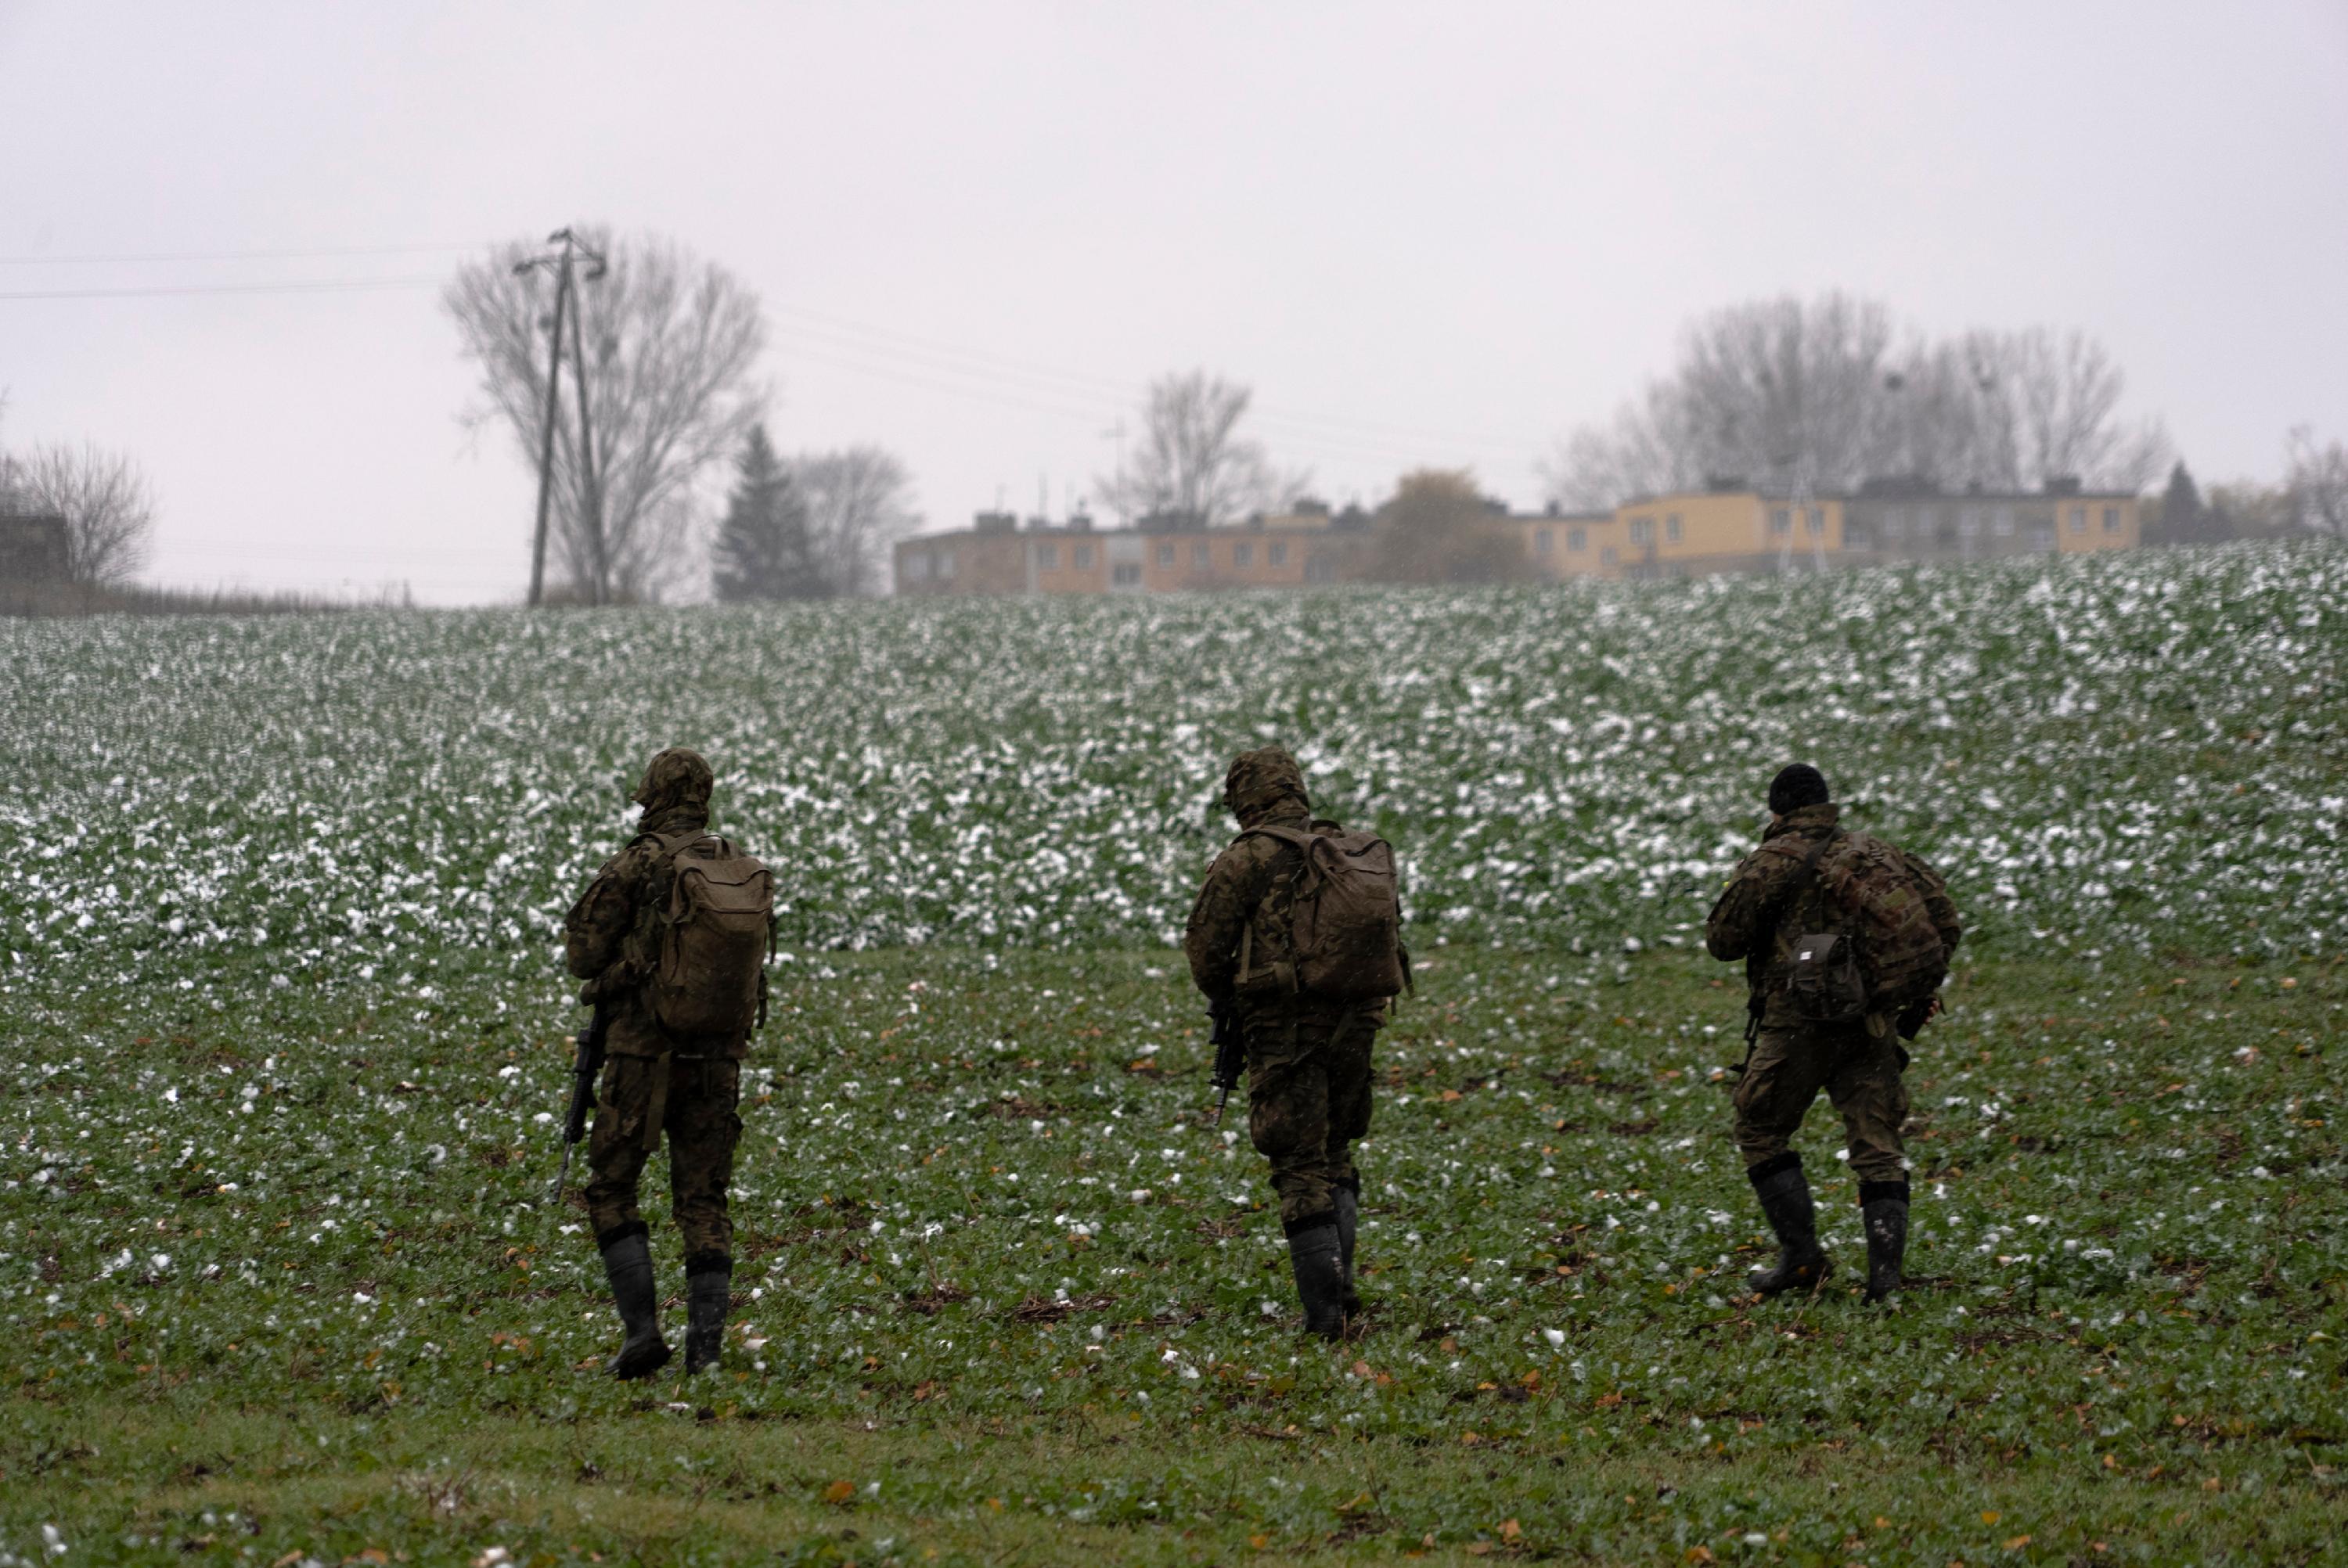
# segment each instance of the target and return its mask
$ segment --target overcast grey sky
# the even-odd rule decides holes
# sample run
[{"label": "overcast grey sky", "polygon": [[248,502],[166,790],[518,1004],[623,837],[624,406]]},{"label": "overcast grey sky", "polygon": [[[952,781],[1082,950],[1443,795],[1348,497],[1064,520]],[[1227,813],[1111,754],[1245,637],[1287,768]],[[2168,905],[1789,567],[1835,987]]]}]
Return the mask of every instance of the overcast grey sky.
[{"label": "overcast grey sky", "polygon": [[[1375,501],[1406,467],[1461,465],[1519,505],[1540,498],[1535,463],[1562,428],[1605,415],[1666,364],[1687,317],[1748,296],[1840,286],[1879,297],[1930,333],[2044,323],[2096,333],[2128,371],[2130,413],[2159,413],[2202,477],[2277,474],[2289,425],[2348,438],[2348,4],[1704,5],[199,5],[0,0],[0,386],[10,395],[1,440],[87,437],[136,455],[161,497],[152,580],[329,588],[406,579],[427,602],[513,601],[526,583],[530,472],[503,435],[459,428],[473,386],[436,289],[466,249],[586,220],[664,232],[737,272],[769,307],[773,434],[785,450],[874,440],[906,457],[933,528],[996,502],[1060,508],[1115,462],[1109,430],[1154,373],[1203,365],[1256,387],[1261,436],[1330,499]],[[384,284],[319,292],[25,294],[297,282]]]}]

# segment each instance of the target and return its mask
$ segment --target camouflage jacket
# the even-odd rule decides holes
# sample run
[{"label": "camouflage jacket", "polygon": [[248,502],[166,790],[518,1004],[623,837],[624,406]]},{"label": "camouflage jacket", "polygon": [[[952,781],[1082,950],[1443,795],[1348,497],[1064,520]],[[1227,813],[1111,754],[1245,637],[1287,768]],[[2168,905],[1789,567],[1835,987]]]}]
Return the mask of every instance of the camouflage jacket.
[{"label": "camouflage jacket", "polygon": [[[1303,804],[1285,802],[1248,820],[1246,830],[1210,865],[1188,921],[1183,946],[1196,987],[1214,1003],[1238,999],[1244,1014],[1259,1019],[1272,1016],[1336,1019],[1356,1010],[1356,1005],[1319,1001],[1292,990],[1292,913],[1294,878],[1304,864],[1302,852],[1292,844],[1251,831],[1260,825],[1309,831],[1315,824]],[[1240,970],[1243,947],[1250,971],[1244,978]]]},{"label": "camouflage jacket", "polygon": [[565,953],[569,972],[587,982],[581,990],[582,1002],[609,1002],[613,1008],[605,1048],[611,1055],[653,1057],[674,1051],[726,1055],[737,1060],[747,1053],[747,1032],[728,1041],[672,1037],[655,1022],[640,992],[657,956],[658,912],[666,904],[674,874],[674,857],[661,841],[663,836],[706,829],[706,809],[695,806],[674,806],[644,815],[636,836],[602,866],[565,917]]},{"label": "camouflage jacket", "polygon": [[[1838,827],[1839,812],[1835,804],[1802,807],[1776,822],[1732,875],[1706,920],[1706,948],[1716,959],[1745,961],[1750,995],[1763,1005],[1763,1022],[1771,1028],[1799,1022],[1787,997],[1795,942],[1803,933],[1825,928],[1828,917],[1824,886],[1814,874],[1787,903],[1784,897],[1814,847]],[[1957,912],[1938,873],[1918,856],[1897,852],[1923,893],[1929,912],[1945,947],[1953,954],[1962,933]]]}]

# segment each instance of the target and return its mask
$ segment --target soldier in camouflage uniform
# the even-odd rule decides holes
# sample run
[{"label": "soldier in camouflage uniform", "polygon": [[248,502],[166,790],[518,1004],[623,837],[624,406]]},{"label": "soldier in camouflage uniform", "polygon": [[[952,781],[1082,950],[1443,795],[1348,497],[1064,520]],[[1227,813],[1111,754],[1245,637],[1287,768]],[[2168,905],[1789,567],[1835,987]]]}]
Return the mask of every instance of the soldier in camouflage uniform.
[{"label": "soldier in camouflage uniform", "polygon": [[[1818,1024],[1800,1018],[1788,997],[1795,941],[1805,933],[1831,929],[1813,855],[1837,832],[1839,814],[1818,769],[1799,763],[1783,769],[1769,789],[1773,820],[1759,846],[1739,865],[1707,918],[1706,947],[1718,960],[1745,960],[1757,1032],[1734,1097],[1734,1132],[1750,1181],[1782,1249],[1776,1266],[1751,1275],[1751,1288],[1765,1296],[1824,1282],[1833,1266],[1817,1240],[1811,1194],[1792,1140],[1822,1087],[1843,1119],[1869,1244],[1869,1301],[1879,1300],[1900,1283],[1910,1191],[1901,1131],[1910,1106],[1902,1078],[1909,1057],[1898,1036],[1913,1033],[1938,1006],[1937,998],[1900,1020],[1876,1013],[1850,1024]],[[1962,937],[1957,913],[1938,874],[1918,856],[1898,851],[1949,953]]]},{"label": "soldier in camouflage uniform", "polygon": [[1361,1305],[1353,1283],[1360,1179],[1348,1150],[1369,1128],[1373,1045],[1386,1016],[1384,1001],[1334,1003],[1294,989],[1290,907],[1303,854],[1292,843],[1246,832],[1258,827],[1327,828],[1312,817],[1301,769],[1287,753],[1273,746],[1241,754],[1229,768],[1223,799],[1243,833],[1210,866],[1189,919],[1184,946],[1195,984],[1212,1004],[1235,1006],[1247,1051],[1251,1139],[1270,1163],[1307,1331],[1334,1338]]},{"label": "soldier in camouflage uniform", "polygon": [[687,1370],[696,1371],[717,1361],[730,1296],[732,1230],[727,1194],[741,1122],[737,1112],[740,1063],[747,1049],[747,1030],[726,1037],[675,1038],[657,1023],[641,992],[658,948],[657,915],[668,900],[676,836],[706,829],[714,776],[708,763],[690,749],[671,748],[655,755],[632,798],[644,808],[633,838],[601,870],[566,917],[567,967],[584,981],[581,1001],[608,1009],[607,1055],[589,1148],[592,1178],[582,1193],[626,1337],[609,1370],[621,1378],[646,1377],[668,1361],[671,1351],[661,1333],[648,1229],[637,1208],[639,1178],[649,1156],[667,1135],[673,1218],[683,1237],[688,1282]]}]

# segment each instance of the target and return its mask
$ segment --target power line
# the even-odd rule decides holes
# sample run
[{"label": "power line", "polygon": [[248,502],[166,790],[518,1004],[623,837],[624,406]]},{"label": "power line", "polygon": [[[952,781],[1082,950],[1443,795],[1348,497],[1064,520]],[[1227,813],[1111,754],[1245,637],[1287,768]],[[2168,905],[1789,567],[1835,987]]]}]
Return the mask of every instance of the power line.
[{"label": "power line", "polygon": [[56,290],[0,291],[0,301],[57,300],[152,297],[191,295],[247,295],[376,292],[439,287],[446,281],[439,278],[383,278],[310,281],[286,281],[261,283],[152,285]]},{"label": "power line", "polygon": [[243,251],[0,256],[0,265],[118,264],[194,261],[202,262],[255,260],[286,260],[459,252],[490,248],[485,241],[458,245],[409,245],[302,249],[265,249]]}]

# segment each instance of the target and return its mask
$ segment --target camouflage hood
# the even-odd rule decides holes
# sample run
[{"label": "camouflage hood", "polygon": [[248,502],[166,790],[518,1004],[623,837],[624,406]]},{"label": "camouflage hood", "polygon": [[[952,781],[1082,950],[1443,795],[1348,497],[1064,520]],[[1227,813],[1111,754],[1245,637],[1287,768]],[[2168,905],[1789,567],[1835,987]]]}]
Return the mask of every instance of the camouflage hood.
[{"label": "camouflage hood", "polygon": [[644,808],[639,831],[655,833],[705,826],[714,782],[713,769],[702,756],[689,748],[671,747],[655,754],[631,799]]},{"label": "camouflage hood", "polygon": [[1300,766],[1289,753],[1276,745],[1241,753],[1231,764],[1226,777],[1224,802],[1243,829],[1279,816],[1309,815],[1308,797]]}]

